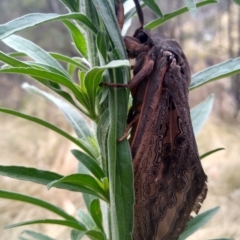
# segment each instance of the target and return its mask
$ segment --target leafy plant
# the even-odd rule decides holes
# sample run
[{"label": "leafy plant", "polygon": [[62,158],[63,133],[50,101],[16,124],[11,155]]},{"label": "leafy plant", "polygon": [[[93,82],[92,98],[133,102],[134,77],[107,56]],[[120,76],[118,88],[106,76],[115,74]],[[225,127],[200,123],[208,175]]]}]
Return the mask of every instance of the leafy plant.
[{"label": "leafy plant", "polygon": [[[78,172],[67,176],[63,176],[57,173],[38,169],[16,166],[0,166],[0,174],[6,176],[35,183],[46,185],[48,189],[54,187],[82,193],[89,214],[80,211],[77,218],[70,215],[60,208],[42,200],[17,193],[0,190],[0,197],[33,204],[58,214],[63,220],[52,219],[34,220],[13,224],[5,228],[10,228],[32,224],[57,224],[66,226],[71,228],[71,240],[77,240],[86,235],[91,239],[131,239],[134,197],[133,190],[133,174],[131,162],[131,156],[127,140],[120,143],[116,141],[124,133],[128,102],[128,91],[124,89],[111,89],[98,87],[101,81],[108,81],[122,83],[127,83],[130,78],[130,68],[114,11],[114,1],[104,0],[81,1],[77,0],[60,0],[69,10],[68,14],[54,14],[32,13],[13,20],[0,26],[0,38],[7,45],[17,52],[9,54],[0,52],[0,59],[4,65],[0,68],[0,73],[21,74],[29,76],[49,88],[55,95],[43,91],[27,84],[22,85],[26,90],[42,97],[53,103],[60,109],[75,131],[77,137],[73,137],[67,132],[43,120],[9,109],[0,108],[0,111],[9,114],[29,120],[53,130],[66,138],[78,147],[71,152],[79,162]],[[79,56],[71,58],[62,54],[48,52],[26,39],[14,34],[20,31],[50,21],[60,21],[66,26]],[[213,66],[193,76],[190,89],[194,88],[211,81],[240,72],[240,58],[235,59]],[[214,96],[210,96],[191,111],[195,134],[199,131],[206,120],[211,111]],[[150,23],[146,24],[146,28],[151,29],[158,27],[166,21],[187,11],[187,7],[165,15],[164,16],[154,0],[144,0],[144,4],[154,11],[158,17]],[[213,215],[217,209],[215,208],[198,216],[189,223],[188,229],[181,235],[180,239],[184,239],[195,231]],[[184,0],[193,15],[198,7],[217,2],[214,0],[208,0],[195,4],[193,0]],[[37,239],[53,239],[45,235],[31,231],[25,231],[22,233]],[[135,13],[135,9],[131,9],[125,15],[126,20],[130,19]],[[80,114],[87,116],[92,122],[92,128]],[[59,62],[65,62],[69,66],[65,70]],[[31,60],[20,60],[21,56],[29,56]],[[203,157],[221,149],[216,149],[202,156]],[[77,72],[77,81],[73,76]],[[21,235],[19,239],[26,239]]]}]

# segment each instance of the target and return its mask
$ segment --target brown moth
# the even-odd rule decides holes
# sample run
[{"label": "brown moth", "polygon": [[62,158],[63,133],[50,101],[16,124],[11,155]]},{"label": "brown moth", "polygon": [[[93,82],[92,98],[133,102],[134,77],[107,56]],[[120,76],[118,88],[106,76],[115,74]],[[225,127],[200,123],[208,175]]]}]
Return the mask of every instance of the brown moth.
[{"label": "brown moth", "polygon": [[130,89],[133,99],[133,103],[128,116],[128,125],[124,134],[120,140],[126,138],[128,132],[131,128],[130,143],[133,161],[135,198],[133,240],[173,240],[177,239],[186,226],[192,211],[198,212],[207,193],[206,177],[201,164],[191,122],[188,101],[188,88],[190,81],[190,70],[188,62],[180,46],[175,40],[156,34],[151,35],[143,29],[143,16],[141,8],[137,0],[134,0],[141,25],[136,31],[133,37],[125,37],[124,40],[129,57],[137,59],[133,71],[135,77],[127,84],[101,83],[111,87],[126,87]]}]

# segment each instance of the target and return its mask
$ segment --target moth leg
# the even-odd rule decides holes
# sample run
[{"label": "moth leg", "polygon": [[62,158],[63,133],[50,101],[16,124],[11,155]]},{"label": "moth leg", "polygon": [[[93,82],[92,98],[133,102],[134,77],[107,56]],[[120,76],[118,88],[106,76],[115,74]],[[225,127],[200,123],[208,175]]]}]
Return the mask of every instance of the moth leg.
[{"label": "moth leg", "polygon": [[126,52],[127,50],[128,57],[132,59],[137,57],[140,53],[145,52],[147,53],[150,49],[147,45],[141,44],[141,43],[138,39],[134,37],[126,36],[125,38],[124,36],[124,41],[126,48]]},{"label": "moth leg", "polygon": [[153,60],[149,60],[143,67],[132,79],[128,84],[110,83],[106,82],[102,82],[98,85],[100,86],[104,86],[103,85],[110,87],[123,87],[131,89],[135,87],[151,73],[154,65],[154,61]]},{"label": "moth leg", "polygon": [[140,114],[139,114],[137,115],[133,118],[133,119],[127,126],[122,137],[118,139],[119,142],[123,141],[126,137],[127,139],[128,133],[134,123],[139,120]]},{"label": "moth leg", "polygon": [[140,29],[143,29],[144,21],[144,17],[141,6],[140,7],[139,0],[134,0],[135,5],[136,7],[136,9],[138,16],[141,27],[140,25]]},{"label": "moth leg", "polygon": [[136,73],[136,74],[129,83],[128,86],[129,84],[129,89],[133,89],[134,88],[143,80],[152,72],[154,65],[154,61],[151,59],[149,60],[143,65],[141,70]]},{"label": "moth leg", "polygon": [[121,0],[116,0],[117,4],[116,9],[116,14],[118,22],[119,28],[121,29],[123,28],[124,20],[124,9],[123,4]]}]

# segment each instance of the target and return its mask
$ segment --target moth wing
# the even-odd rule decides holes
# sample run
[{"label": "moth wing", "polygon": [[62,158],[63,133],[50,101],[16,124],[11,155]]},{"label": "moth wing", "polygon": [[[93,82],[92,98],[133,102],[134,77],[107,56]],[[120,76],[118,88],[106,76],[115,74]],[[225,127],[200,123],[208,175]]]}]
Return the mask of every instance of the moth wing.
[{"label": "moth wing", "polygon": [[139,144],[138,149],[133,160],[134,170],[135,206],[135,217],[133,239],[166,239],[177,239],[179,235],[184,229],[189,218],[192,210],[198,211],[200,207],[199,202],[203,201],[206,195],[207,188],[206,183],[207,178],[202,168],[199,158],[190,118],[190,113],[188,103],[188,92],[185,80],[182,75],[179,67],[174,62],[159,83],[159,85],[152,97],[159,100],[158,104],[153,103],[148,110],[147,123],[146,127],[143,133],[144,136]]}]

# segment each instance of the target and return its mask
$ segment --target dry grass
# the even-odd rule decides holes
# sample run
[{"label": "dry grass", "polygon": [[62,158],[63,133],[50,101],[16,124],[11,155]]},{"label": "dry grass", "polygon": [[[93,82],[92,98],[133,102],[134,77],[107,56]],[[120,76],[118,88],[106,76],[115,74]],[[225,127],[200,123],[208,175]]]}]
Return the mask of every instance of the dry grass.
[{"label": "dry grass", "polygon": [[[201,212],[208,209],[216,206],[220,206],[220,210],[214,218],[193,236],[188,240],[195,240],[212,239],[220,237],[233,237],[240,240],[240,207],[239,203],[240,199],[240,170],[239,155],[240,151],[239,146],[240,132],[237,126],[225,124],[226,123],[211,117],[197,138],[200,153],[202,154],[215,148],[224,147],[226,150],[213,154],[202,161],[209,180],[209,191],[208,196],[203,205]],[[64,175],[76,172],[77,162],[69,152],[74,146],[57,134],[47,129],[33,123],[0,113],[0,165],[21,165],[54,171]],[[0,199],[1,218],[0,219],[0,240],[16,239],[23,229],[30,229],[47,234],[59,240],[65,240],[69,239],[69,229],[53,225],[34,225],[7,230],[3,230],[3,227],[10,224],[33,219],[55,218],[56,216],[38,207],[10,200]],[[0,189],[22,193],[43,199],[59,206],[71,214],[76,214],[76,210],[83,207],[83,202],[80,194],[65,191],[53,188],[49,191],[43,186],[0,176]],[[30,103],[25,107],[28,113],[32,114],[55,123],[65,129],[68,128],[61,113],[55,110],[53,106],[44,105],[42,101],[38,99],[34,104]]]},{"label": "dry grass", "polygon": [[[0,165],[20,165],[53,171],[57,172],[64,175],[76,172],[77,162],[69,153],[70,147],[69,142],[65,140],[54,132],[32,123],[19,119],[1,114],[0,119]],[[1,216],[0,221],[0,239],[5,240],[16,239],[23,229],[32,229],[36,231],[45,233],[60,240],[64,240],[69,239],[69,229],[53,225],[35,225],[8,230],[4,230],[3,227],[10,224],[33,219],[56,218],[57,216],[46,211],[38,207],[19,202],[2,199],[0,201]],[[19,181],[5,177],[0,176],[0,189],[14,191],[43,199],[59,206],[71,214],[75,214],[78,209],[83,207],[83,201],[80,194],[70,192],[53,188],[49,191],[43,186],[23,181]]]},{"label": "dry grass", "polygon": [[197,233],[188,239],[193,240],[211,239],[223,237],[233,238],[236,240],[240,239],[240,207],[239,203],[240,199],[240,166],[239,155],[240,151],[239,144],[240,132],[237,126],[230,126],[218,120],[211,118],[204,127],[202,131],[197,138],[199,149],[201,153],[220,147],[224,147],[225,149],[202,160],[204,168],[208,176],[208,184],[209,190],[207,198],[202,207],[201,212],[216,206],[220,206],[219,212],[213,217],[211,221],[198,231]]}]

